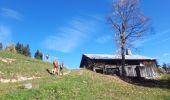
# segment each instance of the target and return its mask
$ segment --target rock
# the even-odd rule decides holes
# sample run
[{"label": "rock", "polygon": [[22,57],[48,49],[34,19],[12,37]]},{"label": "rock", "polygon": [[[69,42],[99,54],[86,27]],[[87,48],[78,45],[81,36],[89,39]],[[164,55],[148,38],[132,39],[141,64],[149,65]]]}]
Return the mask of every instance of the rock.
[{"label": "rock", "polygon": [[32,89],[32,83],[26,83],[28,84],[24,84],[19,88],[28,89]]},{"label": "rock", "polygon": [[84,81],[82,82],[86,84],[88,82]]}]

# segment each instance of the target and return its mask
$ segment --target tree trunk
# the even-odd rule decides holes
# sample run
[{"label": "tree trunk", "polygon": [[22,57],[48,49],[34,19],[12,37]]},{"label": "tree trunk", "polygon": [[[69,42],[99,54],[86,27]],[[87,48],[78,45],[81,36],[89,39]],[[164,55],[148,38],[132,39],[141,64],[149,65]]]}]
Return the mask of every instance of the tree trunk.
[{"label": "tree trunk", "polygon": [[121,51],[122,61],[121,65],[122,67],[122,76],[126,76],[125,65],[125,58],[124,51],[124,47],[121,47]]},{"label": "tree trunk", "polygon": [[124,50],[125,50],[124,46],[125,42],[124,37],[124,33],[122,33],[120,38],[121,40],[121,55],[122,59],[121,63],[122,71],[122,76],[126,76],[125,65],[125,57]]}]

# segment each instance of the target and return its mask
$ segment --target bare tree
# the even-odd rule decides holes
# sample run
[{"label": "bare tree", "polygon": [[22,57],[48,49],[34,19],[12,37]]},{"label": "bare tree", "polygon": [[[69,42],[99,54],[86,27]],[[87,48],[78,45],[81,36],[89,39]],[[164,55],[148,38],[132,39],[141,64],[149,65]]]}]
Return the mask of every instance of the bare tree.
[{"label": "bare tree", "polygon": [[125,48],[133,44],[134,40],[141,38],[144,34],[145,33],[149,30],[150,23],[150,19],[144,15],[142,11],[139,6],[139,0],[114,0],[113,3],[113,11],[111,15],[107,18],[108,21],[111,25],[114,31],[116,43],[118,44],[121,52],[122,62],[121,64],[122,68],[122,75],[125,76],[126,76],[125,65]]}]

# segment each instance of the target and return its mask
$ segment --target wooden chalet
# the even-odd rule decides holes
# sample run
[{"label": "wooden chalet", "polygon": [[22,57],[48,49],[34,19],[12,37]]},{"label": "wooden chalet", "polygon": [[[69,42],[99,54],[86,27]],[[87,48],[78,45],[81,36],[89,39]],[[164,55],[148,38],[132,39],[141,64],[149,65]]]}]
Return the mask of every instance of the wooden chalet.
[{"label": "wooden chalet", "polygon": [[[83,54],[82,56],[81,65],[80,63],[80,68],[86,68],[94,71],[100,73],[106,74],[110,74],[114,75],[114,74],[118,75],[122,75],[121,63],[121,56],[119,55],[114,55],[96,54]],[[151,78],[157,76],[157,70],[156,72],[157,66],[157,64],[156,59],[139,55],[134,55],[128,54],[126,55],[125,56],[125,66],[126,76],[131,77],[138,77]]]}]

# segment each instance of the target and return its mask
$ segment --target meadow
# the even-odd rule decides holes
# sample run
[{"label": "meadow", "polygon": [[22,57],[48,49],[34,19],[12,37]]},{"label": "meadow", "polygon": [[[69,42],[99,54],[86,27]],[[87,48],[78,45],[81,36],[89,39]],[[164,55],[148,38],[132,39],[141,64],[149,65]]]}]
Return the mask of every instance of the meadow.
[{"label": "meadow", "polygon": [[[6,63],[0,60],[0,79],[16,79],[20,77],[38,77],[32,80],[28,80],[13,82],[0,83],[0,100],[169,100],[170,96],[170,87],[169,89],[170,81],[170,74],[162,75],[159,79],[155,79],[157,83],[153,83],[149,85],[147,84],[135,84],[129,83],[116,76],[104,75],[100,74],[84,69],[75,69],[73,70],[69,69],[65,69],[65,73],[69,72],[68,74],[63,76],[51,75],[47,73],[46,69],[49,69],[53,67],[51,63],[33,59],[17,54],[13,54],[6,52],[0,52],[0,57],[5,59],[6,58],[14,59],[16,60],[10,63]],[[20,88],[23,84],[27,84],[28,83],[32,83],[32,89],[26,89]]]}]

